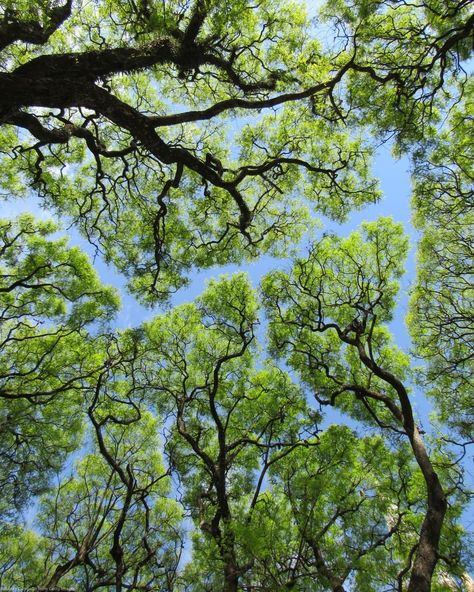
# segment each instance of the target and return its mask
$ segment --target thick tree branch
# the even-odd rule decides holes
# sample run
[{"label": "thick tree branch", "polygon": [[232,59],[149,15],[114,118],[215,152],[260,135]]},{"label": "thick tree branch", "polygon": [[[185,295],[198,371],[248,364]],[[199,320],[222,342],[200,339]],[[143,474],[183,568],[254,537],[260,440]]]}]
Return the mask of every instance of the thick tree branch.
[{"label": "thick tree branch", "polygon": [[45,27],[33,20],[23,20],[16,15],[13,11],[7,9],[2,20],[0,22],[0,51],[4,49],[9,45],[16,41],[20,41],[33,44],[42,45],[46,43],[51,35],[58,29],[71,14],[72,0],[67,0],[64,5],[51,8],[48,17],[48,23]]}]

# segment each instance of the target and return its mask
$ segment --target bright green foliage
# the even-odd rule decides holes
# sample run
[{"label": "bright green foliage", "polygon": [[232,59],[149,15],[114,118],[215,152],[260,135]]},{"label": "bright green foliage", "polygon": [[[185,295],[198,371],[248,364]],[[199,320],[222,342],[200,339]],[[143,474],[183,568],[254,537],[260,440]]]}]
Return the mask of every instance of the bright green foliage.
[{"label": "bright green foliage", "polygon": [[42,571],[43,566],[41,554],[37,552],[42,538],[38,534],[31,530],[26,530],[18,525],[3,522],[0,526],[0,586],[4,589],[11,589],[16,590],[27,589],[34,585]]},{"label": "bright green foliage", "polygon": [[356,388],[379,389],[389,398],[394,398],[393,388],[375,375],[361,360],[351,339],[359,334],[363,343],[370,348],[373,359],[401,378],[407,376],[408,358],[394,347],[389,333],[383,323],[391,319],[398,289],[397,278],[402,274],[407,248],[407,241],[400,226],[386,217],[375,222],[362,224],[362,233],[355,232],[345,239],[328,235],[312,246],[308,258],[297,260],[292,273],[273,272],[264,279],[262,286],[264,298],[270,314],[269,328],[272,351],[279,356],[288,356],[288,361],[314,393],[320,403],[339,406],[354,417],[372,422],[375,410],[385,415],[384,405],[373,401],[362,406],[353,395]]},{"label": "bright green foliage", "polygon": [[[2,316],[2,379],[0,395],[5,398],[47,399],[65,388],[68,383],[72,383],[73,377],[63,373],[70,365],[66,356],[73,356],[74,363],[80,364],[79,351],[83,344],[87,326],[93,324],[99,329],[101,323],[110,319],[117,310],[118,300],[114,291],[101,285],[96,273],[86,256],[77,248],[68,248],[66,238],[52,240],[48,236],[58,229],[50,222],[35,222],[31,216],[23,215],[15,221],[1,220],[0,225],[0,246],[2,258],[0,293]],[[15,369],[8,373],[7,364]]]},{"label": "bright green foliage", "polygon": [[82,419],[88,418],[89,428],[86,441],[90,442],[75,465],[74,470],[58,475],[58,484],[41,498],[37,521],[37,534],[34,552],[30,552],[32,534],[18,531],[18,550],[10,551],[21,556],[5,570],[8,582],[27,581],[29,585],[51,589],[64,588],[119,590],[140,590],[151,584],[164,591],[172,590],[182,549],[181,506],[169,497],[171,486],[169,475],[163,463],[158,421],[143,404],[144,391],[137,381],[141,369],[136,337],[133,333],[125,333],[114,343],[108,345],[108,363],[89,380],[90,387]]},{"label": "bright green foliage", "polygon": [[411,504],[419,493],[415,493],[411,475],[413,468],[407,448],[392,451],[387,448],[380,437],[359,437],[347,427],[332,425],[322,434],[317,447],[313,449],[300,449],[273,470],[271,490],[258,502],[253,519],[254,525],[262,539],[273,541],[263,556],[258,556],[255,570],[266,584],[263,589],[270,590],[325,591],[339,585],[355,585],[357,589],[370,591],[382,589],[394,581],[403,564],[399,551],[409,547],[416,532],[407,517],[412,515]]},{"label": "bright green foliage", "polygon": [[395,0],[337,0],[326,3],[323,9],[324,19],[336,25],[345,52],[337,54],[344,61],[350,55],[355,64],[349,74],[348,95],[343,104],[359,123],[369,124],[382,136],[396,137],[399,149],[403,149],[427,135],[432,124],[440,119],[440,109],[453,96],[449,85],[459,81],[462,85],[467,77],[462,63],[468,59],[472,50],[472,34],[474,22],[470,0],[427,0],[423,2],[399,2]]},{"label": "bright green foliage", "polygon": [[[10,578],[23,578],[37,585],[41,585],[85,588],[93,584],[96,589],[113,589],[116,584],[117,564],[110,552],[116,539],[120,546],[125,573],[120,584],[137,589],[151,581],[162,590],[170,590],[180,553],[180,527],[181,513],[178,505],[166,496],[169,490],[169,482],[157,453],[156,422],[149,416],[143,416],[139,424],[133,423],[131,427],[113,426],[104,438],[114,460],[134,481],[131,488],[121,480],[118,470],[108,464],[98,451],[88,454],[78,463],[72,476],[63,478],[60,484],[43,500],[39,511],[41,536],[37,537],[34,556],[29,560],[25,557],[24,564],[11,568]],[[18,535],[18,545],[27,545],[30,534]],[[36,571],[36,577],[32,576],[32,567],[41,560],[42,569]]]},{"label": "bright green foliage", "polygon": [[60,585],[82,588],[93,583],[99,588],[112,589],[116,582],[116,576],[119,566],[109,550],[118,543],[120,547],[124,574],[120,583],[125,587],[134,585],[137,589],[149,582],[163,590],[169,590],[180,554],[180,526],[181,514],[179,506],[165,495],[169,492],[169,482],[159,456],[156,420],[143,414],[139,422],[126,427],[113,425],[103,437],[115,461],[131,480],[131,485],[120,478],[120,471],[110,466],[98,452],[86,455],[77,466],[74,477],[64,479],[55,491],[45,498],[40,509],[41,524],[44,540],[40,546],[46,558],[46,568],[43,573],[41,583],[54,579],[61,567],[65,573]]},{"label": "bright green foliage", "polygon": [[451,112],[448,128],[428,145],[427,149],[419,153],[413,178],[414,186],[413,202],[415,223],[422,233],[418,254],[417,283],[412,296],[409,321],[410,329],[419,356],[426,361],[425,375],[428,393],[435,397],[442,421],[456,428],[463,439],[473,441],[474,405],[474,288],[472,279],[474,264],[473,230],[474,226],[474,143],[472,135],[472,125],[474,113],[474,84],[467,85],[464,101]]},{"label": "bright green foliage", "polygon": [[85,380],[103,364],[102,339],[97,333],[102,323],[110,319],[117,309],[118,301],[115,291],[102,286],[87,257],[76,248],[69,248],[65,239],[50,240],[49,236],[58,228],[50,222],[37,221],[25,214],[14,221],[0,220],[0,249],[2,256],[0,271],[0,405],[1,445],[0,482],[5,499],[9,500],[11,509],[21,507],[30,493],[38,493],[45,485],[51,470],[59,470],[67,453],[77,447],[81,433],[81,422],[78,416]]},{"label": "bright green foliage", "polygon": [[183,501],[193,519],[195,526],[193,562],[185,570],[184,579],[194,583],[192,590],[230,588],[232,576],[244,578],[252,566],[255,555],[265,551],[265,542],[256,536],[252,515],[264,491],[268,470],[284,458],[291,457],[297,448],[314,446],[316,441],[310,432],[315,429],[301,391],[284,372],[269,362],[256,368],[257,353],[253,329],[257,322],[256,295],[244,274],[236,274],[210,283],[203,295],[193,304],[177,307],[168,315],[155,319],[147,328],[150,361],[156,364],[155,376],[152,380],[155,401],[161,412],[173,418],[175,425],[168,448],[172,463],[185,489]]}]

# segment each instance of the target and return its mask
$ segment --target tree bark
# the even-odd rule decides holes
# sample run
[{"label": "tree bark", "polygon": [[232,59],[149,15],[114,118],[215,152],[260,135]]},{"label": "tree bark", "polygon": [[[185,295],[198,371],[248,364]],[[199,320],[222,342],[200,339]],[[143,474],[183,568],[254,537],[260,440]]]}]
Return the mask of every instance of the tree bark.
[{"label": "tree bark", "polygon": [[433,573],[438,560],[438,548],[443,523],[447,508],[446,498],[438,477],[433,468],[417,429],[416,428],[412,444],[419,465],[423,473],[427,489],[427,498],[428,508],[421,528],[418,545],[408,587],[406,592],[430,592]]}]

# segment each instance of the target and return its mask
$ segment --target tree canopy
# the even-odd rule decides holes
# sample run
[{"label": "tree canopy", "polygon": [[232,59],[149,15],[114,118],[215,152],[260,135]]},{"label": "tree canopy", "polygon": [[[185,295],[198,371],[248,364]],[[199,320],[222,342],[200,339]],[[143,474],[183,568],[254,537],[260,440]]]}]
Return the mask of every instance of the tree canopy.
[{"label": "tree canopy", "polygon": [[[473,561],[465,514],[472,497],[463,459],[472,443],[474,302],[473,267],[473,84],[468,72],[474,41],[474,0],[335,0],[313,7],[291,0],[164,0],[5,0],[0,8],[0,192],[5,208],[24,198],[42,217],[25,214],[0,219],[0,589],[16,591],[304,592],[414,592],[471,590]],[[383,143],[411,162],[413,220],[418,232],[416,277],[411,288],[407,321],[413,342],[410,352],[399,349],[388,327],[397,312],[410,238],[394,216],[364,223],[347,237],[321,231],[321,217],[340,222],[383,197],[371,163]],[[195,301],[170,308],[171,296],[189,283],[196,271],[256,260],[267,253],[281,264],[254,286],[244,271],[214,278]],[[128,292],[154,312],[148,321],[118,330],[119,290],[101,283],[95,264],[98,259],[126,278]],[[417,416],[415,399],[428,396],[433,405],[432,424]],[[83,249],[69,244],[68,229],[75,227]]]}]

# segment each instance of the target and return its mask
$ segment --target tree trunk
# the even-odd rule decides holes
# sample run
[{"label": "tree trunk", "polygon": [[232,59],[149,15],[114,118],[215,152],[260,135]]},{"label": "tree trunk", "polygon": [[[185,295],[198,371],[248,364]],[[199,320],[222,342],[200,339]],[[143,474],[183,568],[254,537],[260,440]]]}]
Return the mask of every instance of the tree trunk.
[{"label": "tree trunk", "polygon": [[417,429],[415,427],[412,444],[418,463],[423,473],[427,489],[427,500],[428,508],[421,529],[415,559],[408,586],[407,592],[430,592],[433,573],[438,559],[438,548],[443,523],[447,508],[447,503],[445,495],[436,473],[433,468]]},{"label": "tree trunk", "polygon": [[237,592],[238,588],[238,582],[239,580],[238,571],[232,559],[225,564],[224,569],[224,588],[223,592]]},{"label": "tree trunk", "polygon": [[401,417],[389,406],[396,419],[401,420],[411,445],[417,463],[422,473],[426,487],[427,510],[422,525],[415,555],[415,559],[408,584],[407,592],[430,592],[433,573],[438,560],[438,550],[440,537],[447,506],[447,500],[437,474],[434,469],[422,438],[414,420],[412,406],[407,390],[401,381],[390,372],[381,367],[368,355],[362,342],[358,339],[351,343],[357,347],[361,361],[380,378],[392,386],[397,392],[401,408]]}]

